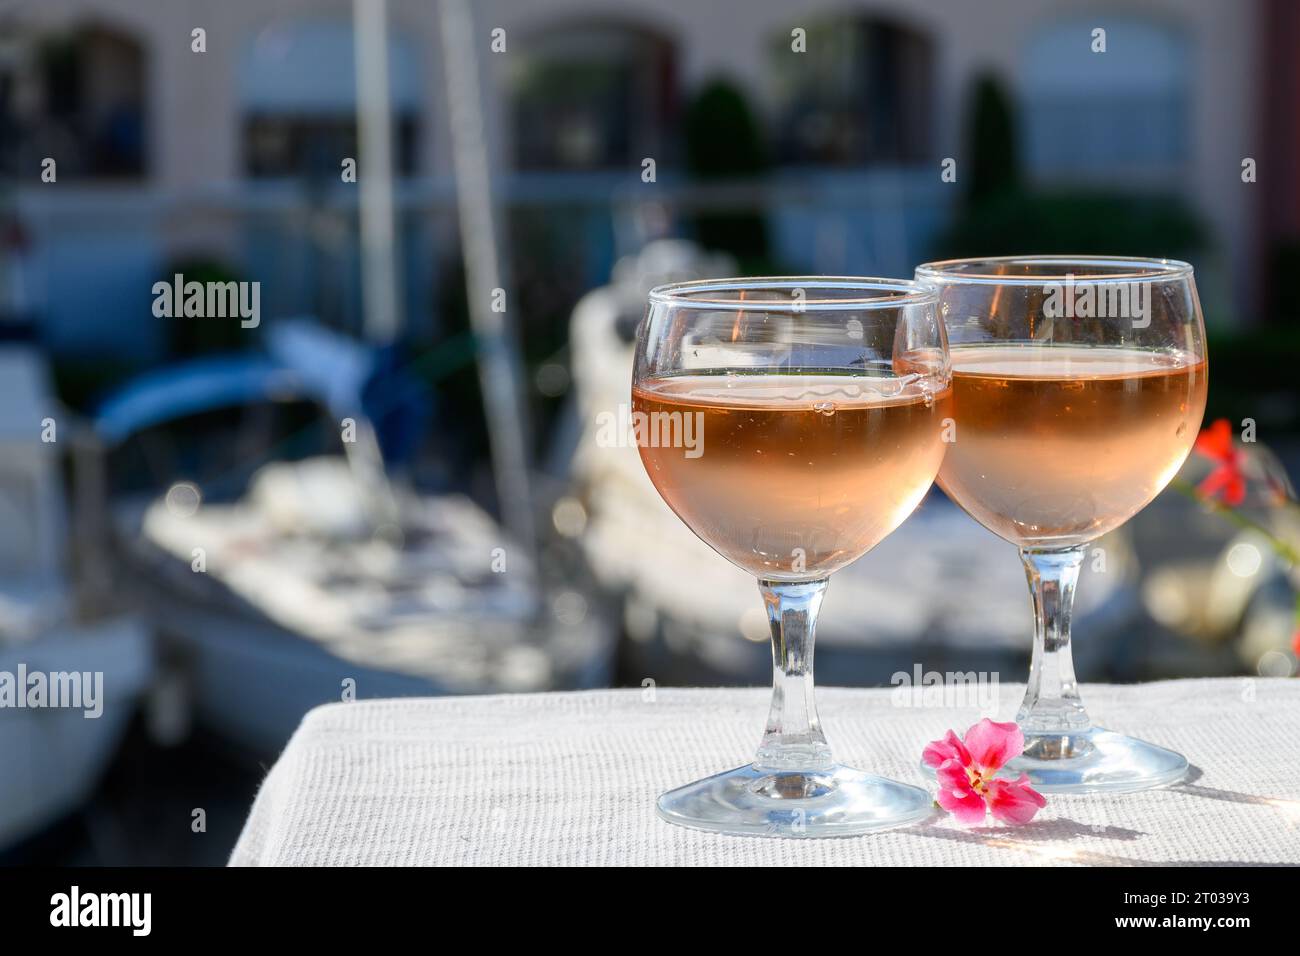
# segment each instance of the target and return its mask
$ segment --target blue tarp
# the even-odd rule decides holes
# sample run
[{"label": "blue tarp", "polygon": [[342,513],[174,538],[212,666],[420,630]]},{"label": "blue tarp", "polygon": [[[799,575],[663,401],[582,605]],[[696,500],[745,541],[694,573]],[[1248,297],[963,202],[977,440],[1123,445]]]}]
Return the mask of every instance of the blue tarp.
[{"label": "blue tarp", "polygon": [[264,358],[233,355],[195,360],[141,375],[114,393],[100,407],[95,417],[96,430],[108,444],[117,444],[131,435],[156,425],[201,412],[259,401],[299,399],[322,400],[322,396],[313,394],[299,373]]}]

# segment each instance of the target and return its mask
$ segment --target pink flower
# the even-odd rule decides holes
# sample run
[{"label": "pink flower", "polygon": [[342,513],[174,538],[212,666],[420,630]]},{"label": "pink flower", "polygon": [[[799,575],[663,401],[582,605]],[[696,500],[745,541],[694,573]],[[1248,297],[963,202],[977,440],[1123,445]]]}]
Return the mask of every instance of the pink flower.
[{"label": "pink flower", "polygon": [[950,729],[942,740],[931,741],[923,752],[923,761],[936,769],[939,788],[936,800],[942,808],[951,813],[963,824],[977,825],[983,822],[990,811],[996,820],[1013,824],[1027,823],[1046,802],[1043,796],[1029,786],[1029,778],[1023,774],[1016,780],[996,778],[995,774],[1010,760],[1020,755],[1024,746],[1024,737],[1015,722],[998,723],[985,718],[968,730],[963,741]]}]

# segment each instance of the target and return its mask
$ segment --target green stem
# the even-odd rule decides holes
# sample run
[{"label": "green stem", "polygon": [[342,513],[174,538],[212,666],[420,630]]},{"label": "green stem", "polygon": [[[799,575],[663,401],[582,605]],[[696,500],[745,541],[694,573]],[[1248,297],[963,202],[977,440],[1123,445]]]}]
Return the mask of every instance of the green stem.
[{"label": "green stem", "polygon": [[1170,486],[1186,496],[1206,506],[1216,513],[1221,515],[1240,528],[1254,531],[1265,537],[1270,543],[1276,554],[1294,568],[1300,565],[1300,553],[1288,543],[1281,539],[1266,526],[1252,518],[1221,502],[1200,494],[1192,484],[1182,479],[1174,479]]}]

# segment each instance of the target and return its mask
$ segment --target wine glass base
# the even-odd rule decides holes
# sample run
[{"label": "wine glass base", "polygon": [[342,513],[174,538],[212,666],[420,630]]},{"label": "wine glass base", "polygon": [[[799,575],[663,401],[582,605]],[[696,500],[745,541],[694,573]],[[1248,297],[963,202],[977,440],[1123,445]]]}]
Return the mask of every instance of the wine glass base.
[{"label": "wine glass base", "polygon": [[926,790],[838,765],[817,772],[762,769],[747,765],[702,779],[665,793],[657,801],[658,814],[669,823],[700,830],[733,835],[802,838],[848,837],[901,826],[927,819],[933,812],[933,800]]},{"label": "wine glass base", "polygon": [[1087,730],[1065,734],[1027,734],[1025,752],[1004,767],[1004,775],[1027,774],[1034,789],[1047,793],[1133,792],[1167,786],[1184,779],[1189,767],[1186,758],[1175,752],[1142,740],[1094,727]]},{"label": "wine glass base", "polygon": [[[997,776],[1014,779],[1025,773],[1034,789],[1044,793],[1124,793],[1158,788],[1177,783],[1185,777],[1189,768],[1186,758],[1175,752],[1141,740],[1094,727],[1086,730],[1063,733],[1032,733],[1026,735],[1024,753],[1004,766]],[[928,775],[934,777],[935,768],[922,765]]]}]

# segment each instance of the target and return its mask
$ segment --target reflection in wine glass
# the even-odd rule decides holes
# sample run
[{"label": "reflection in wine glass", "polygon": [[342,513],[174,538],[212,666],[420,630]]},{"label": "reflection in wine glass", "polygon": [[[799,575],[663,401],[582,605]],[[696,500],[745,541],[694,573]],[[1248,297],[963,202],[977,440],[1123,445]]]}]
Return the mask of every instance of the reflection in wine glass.
[{"label": "reflection in wine glass", "polygon": [[[844,836],[912,822],[931,813],[926,791],[838,765],[822,732],[814,704],[812,659],[815,618],[830,574],[865,553],[899,525],[927,493],[943,457],[942,428],[949,411],[951,376],[933,288],[909,282],[871,279],[785,278],[682,283],[654,289],[638,337],[632,393],[639,452],[652,482],[675,513],[714,550],[758,579],[773,641],[774,685],[766,730],[753,763],[679,788],[660,797],[659,813],[672,823],[727,833],[790,836]],[[701,440],[691,454],[670,439],[693,430]]]},{"label": "reflection in wine glass", "polygon": [[1186,773],[1187,760],[1170,750],[1094,727],[1079,698],[1070,651],[1070,617],[1075,583],[1088,544],[1128,520],[1168,484],[1192,448],[1206,405],[1207,379],[1203,324],[1191,266],[1174,261],[1041,256],[934,262],[917,268],[917,278],[936,284],[951,345],[956,432],[938,479],[945,492],[982,525],[1020,548],[1037,616],[1029,686],[1017,719],[1026,735],[1026,751],[1006,772],[1027,774],[1039,790],[1065,792],[1141,790],[1178,781]]}]

